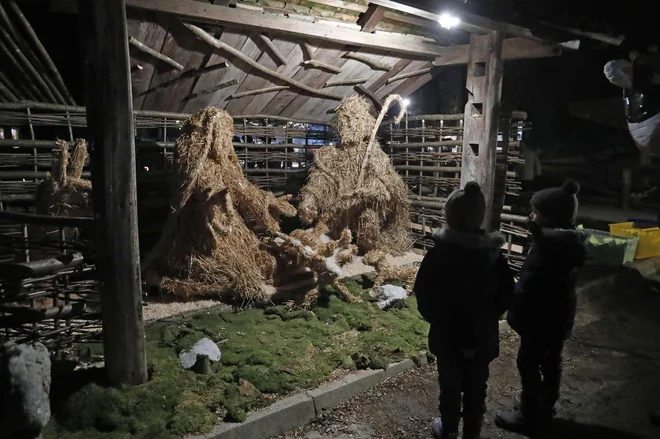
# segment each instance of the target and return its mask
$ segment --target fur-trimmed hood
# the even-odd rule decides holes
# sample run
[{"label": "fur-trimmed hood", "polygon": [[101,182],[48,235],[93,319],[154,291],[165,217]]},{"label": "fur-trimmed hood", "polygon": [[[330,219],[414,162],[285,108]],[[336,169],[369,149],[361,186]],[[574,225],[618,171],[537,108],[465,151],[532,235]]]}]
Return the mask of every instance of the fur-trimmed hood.
[{"label": "fur-trimmed hood", "polygon": [[467,249],[476,250],[482,250],[487,251],[492,261],[498,258],[501,252],[501,249],[505,242],[504,236],[499,232],[487,233],[483,231],[467,232],[451,229],[437,229],[433,232],[432,237],[436,245],[451,244],[458,245]]}]

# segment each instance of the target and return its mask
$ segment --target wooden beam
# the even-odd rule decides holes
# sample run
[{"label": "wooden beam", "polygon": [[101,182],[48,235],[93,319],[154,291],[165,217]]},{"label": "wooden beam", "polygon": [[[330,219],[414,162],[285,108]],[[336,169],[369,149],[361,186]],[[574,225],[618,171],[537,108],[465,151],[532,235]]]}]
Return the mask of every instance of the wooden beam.
[{"label": "wooden beam", "polygon": [[[370,0],[370,3],[388,8],[397,11],[406,13],[414,16],[423,18],[438,23],[440,16],[439,14],[431,12],[389,0]],[[482,34],[488,30],[485,28],[473,25],[464,19],[461,14],[461,22],[455,27],[457,28],[472,33]]]},{"label": "wooden beam", "polygon": [[481,185],[486,201],[486,213],[483,226],[488,231],[493,229],[493,205],[495,186],[497,135],[499,118],[503,71],[503,66],[501,58],[502,50],[502,37],[499,32],[491,31],[487,36],[486,46],[479,44],[479,37],[473,35],[471,39],[467,75],[468,101],[465,108],[461,181],[461,188],[471,181],[476,181]]},{"label": "wooden beam", "polygon": [[80,21],[85,59],[85,97],[91,159],[94,207],[96,222],[96,259],[100,277],[105,366],[111,383],[115,385],[138,385],[147,382],[147,372],[142,304],[137,215],[135,143],[128,40],[124,0],[79,1]]},{"label": "wooden beam", "polygon": [[[531,59],[558,56],[562,54],[562,48],[556,45],[548,44],[544,44],[534,41],[521,38],[511,38],[509,39],[504,39],[502,45],[502,52],[501,56],[502,60]],[[448,47],[445,55],[437,58],[434,62],[434,66],[446,66],[468,64],[469,45],[459,45]],[[477,36],[474,43],[481,47],[487,44],[488,36]],[[477,51],[477,55],[484,52]]]},{"label": "wooden beam", "polygon": [[369,33],[374,31],[378,23],[383,17],[385,12],[385,8],[374,4],[370,4],[367,11],[363,14],[359,18],[357,23],[362,27],[362,32],[369,32]]},{"label": "wooden beam", "polygon": [[412,37],[373,34],[319,24],[300,21],[287,18],[267,16],[250,11],[225,7],[189,0],[126,0],[127,6],[140,10],[173,15],[190,22],[212,24],[244,29],[256,30],[308,38],[317,40],[385,50],[392,52],[429,56],[441,56],[446,52],[446,48],[432,44],[422,42]]}]

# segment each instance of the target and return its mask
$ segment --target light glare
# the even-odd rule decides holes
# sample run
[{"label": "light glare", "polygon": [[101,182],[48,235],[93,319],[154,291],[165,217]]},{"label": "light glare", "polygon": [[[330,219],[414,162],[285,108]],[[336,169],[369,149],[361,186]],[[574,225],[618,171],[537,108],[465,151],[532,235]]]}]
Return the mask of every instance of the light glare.
[{"label": "light glare", "polygon": [[444,28],[449,30],[453,27],[454,27],[460,23],[460,20],[456,17],[452,15],[447,13],[442,13],[444,14],[441,14],[438,20],[439,24]]},{"label": "light glare", "polygon": [[404,99],[402,103],[402,104],[404,107],[408,107],[410,104],[410,100],[408,99]]}]

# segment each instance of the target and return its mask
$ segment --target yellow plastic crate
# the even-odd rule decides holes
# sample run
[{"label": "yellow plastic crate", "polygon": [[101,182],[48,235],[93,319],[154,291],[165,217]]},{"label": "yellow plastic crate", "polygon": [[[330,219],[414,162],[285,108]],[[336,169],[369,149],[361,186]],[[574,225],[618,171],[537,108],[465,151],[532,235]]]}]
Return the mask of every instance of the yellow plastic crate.
[{"label": "yellow plastic crate", "polygon": [[660,228],[656,227],[643,229],[635,228],[633,222],[628,222],[624,223],[610,224],[610,233],[628,236],[635,236],[639,238],[639,240],[635,254],[635,260],[660,256]]}]

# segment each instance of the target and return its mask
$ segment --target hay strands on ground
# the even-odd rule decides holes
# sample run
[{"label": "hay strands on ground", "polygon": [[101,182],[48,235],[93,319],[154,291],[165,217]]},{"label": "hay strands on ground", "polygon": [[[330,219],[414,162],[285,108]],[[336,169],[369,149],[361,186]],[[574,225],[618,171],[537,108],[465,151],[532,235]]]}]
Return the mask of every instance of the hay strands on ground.
[{"label": "hay strands on ground", "polygon": [[322,97],[334,100],[341,100],[343,96],[336,94],[313,88],[279,73],[262,65],[243,54],[239,51],[212,36],[207,32],[200,28],[194,25],[184,23],[185,26],[206,43],[218,49],[223,50],[228,53],[246,63],[252,67],[266,74],[283,82],[287,83],[296,88],[309,93],[315,96]]}]

